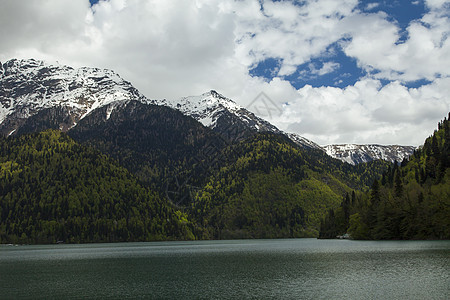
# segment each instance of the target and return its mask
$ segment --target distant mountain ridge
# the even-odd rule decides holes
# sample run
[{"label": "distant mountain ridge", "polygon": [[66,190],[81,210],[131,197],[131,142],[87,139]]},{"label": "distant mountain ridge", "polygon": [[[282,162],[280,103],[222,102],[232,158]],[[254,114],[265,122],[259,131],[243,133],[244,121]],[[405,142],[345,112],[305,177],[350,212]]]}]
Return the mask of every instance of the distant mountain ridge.
[{"label": "distant mountain ridge", "polygon": [[353,165],[359,164],[381,159],[391,162],[396,161],[400,163],[403,159],[412,155],[416,147],[411,146],[389,145],[381,145],[371,144],[367,145],[345,144],[341,144],[339,145],[332,145],[324,146],[323,148],[329,156],[336,158]]},{"label": "distant mountain ridge", "polygon": [[104,118],[108,119],[114,109],[124,103],[134,100],[147,104],[165,105],[177,110],[195,119],[205,126],[220,134],[225,140],[231,142],[247,138],[259,132],[268,132],[285,135],[295,143],[306,149],[321,149],[331,156],[353,165],[379,159],[391,161],[399,161],[412,154],[414,147],[406,146],[358,145],[331,145],[323,147],[295,133],[287,133],[224,96],[213,90],[198,96],[191,96],[173,100],[150,100],[141,93],[130,83],[111,70],[85,67],[76,69],[68,66],[56,65],[33,59],[12,59],[0,65],[0,134],[5,135],[19,134],[23,132],[37,131],[49,128],[67,131],[77,125],[79,121],[98,108],[107,106]]}]

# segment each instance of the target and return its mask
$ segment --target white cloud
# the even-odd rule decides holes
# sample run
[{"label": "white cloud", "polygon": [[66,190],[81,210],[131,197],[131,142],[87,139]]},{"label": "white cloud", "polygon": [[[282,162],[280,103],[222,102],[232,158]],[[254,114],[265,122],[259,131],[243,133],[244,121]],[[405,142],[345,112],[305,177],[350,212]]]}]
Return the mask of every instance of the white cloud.
[{"label": "white cloud", "polygon": [[330,87],[324,87],[314,88],[310,86],[306,86],[298,90],[298,95],[284,106],[283,114],[273,122],[285,130],[299,133],[314,140],[320,144],[345,143],[375,143],[388,144],[393,143],[419,145],[436,127],[436,121],[446,116],[450,107],[450,100],[448,96],[450,91],[450,78],[436,80],[434,83],[416,89],[403,87],[399,82],[394,82],[383,87],[378,80],[368,79],[362,79],[352,86],[343,89]]},{"label": "white cloud", "polygon": [[287,1],[277,2],[264,1],[264,12],[260,11],[256,1],[241,1],[235,3],[234,8],[238,18],[236,32],[239,42],[237,49],[238,58],[248,66],[253,66],[269,57],[281,59],[282,63],[279,75],[290,75],[296,71],[297,66],[309,61],[313,57],[325,52],[328,46],[343,37],[344,33],[339,25],[346,17],[353,14],[353,9],[357,4],[357,0],[345,0],[341,1],[327,0],[320,1],[310,1],[299,6]]},{"label": "white cloud", "polygon": [[318,69],[315,69],[313,64],[311,70],[312,73],[321,76],[326,74],[331,73],[337,70],[340,66],[340,64],[335,62],[327,62],[323,64],[322,68]]},{"label": "white cloud", "polygon": [[381,78],[392,80],[413,81],[425,78],[429,80],[450,75],[450,41],[448,37],[450,33],[450,20],[447,16],[448,10],[438,11],[432,10],[421,19],[410,23],[406,30],[408,35],[406,41],[401,41],[399,30],[396,24],[388,21],[386,13],[367,15],[359,14],[345,20],[343,26],[346,27],[352,38],[349,42],[343,45],[345,53],[357,59],[359,65],[368,71],[373,73],[376,78]]},{"label": "white cloud", "polygon": [[21,53],[39,53],[46,54],[50,57],[55,55],[54,51],[56,47],[66,44],[72,44],[75,39],[79,43],[86,43],[85,26],[89,3],[88,1],[78,1],[63,0],[59,1],[2,1],[0,12],[0,36],[1,40],[0,47],[1,58],[16,56]]},{"label": "white cloud", "polygon": [[438,9],[442,8],[442,6],[450,4],[450,1],[448,0],[425,0],[426,5],[430,8],[433,9]]},{"label": "white cloud", "polygon": [[[421,19],[409,24],[406,40],[400,41],[398,24],[390,20],[387,14],[381,12],[369,14],[356,10],[358,0],[321,0],[296,2],[292,1],[264,1],[263,10],[258,0],[236,1],[204,0],[179,1],[173,0],[119,0],[101,1],[91,9],[89,1],[56,0],[2,1],[0,12],[0,61],[15,57],[45,59],[75,66],[90,66],[114,69],[150,98],[171,98],[199,94],[211,89],[215,89],[245,106],[262,90],[281,106],[287,102],[282,116],[271,120],[284,129],[293,130],[320,143],[345,142],[365,142],[419,144],[432,132],[438,120],[447,114],[449,107],[449,81],[450,59],[448,1],[430,0],[426,2],[429,12]],[[335,42],[339,42],[346,54],[352,57],[372,75],[344,89],[328,87],[315,88],[307,86],[297,90],[287,81],[277,77],[269,81],[249,75],[249,69],[268,58],[278,59],[281,64],[277,76],[292,75],[299,66],[324,55]],[[405,81],[426,78],[433,82],[418,89],[407,89],[398,81],[382,87],[377,78]],[[330,58],[322,65],[311,65],[309,76],[321,76],[337,70],[341,65]]]},{"label": "white cloud", "polygon": [[371,10],[379,6],[381,4],[377,3],[368,3],[366,7],[366,10]]}]

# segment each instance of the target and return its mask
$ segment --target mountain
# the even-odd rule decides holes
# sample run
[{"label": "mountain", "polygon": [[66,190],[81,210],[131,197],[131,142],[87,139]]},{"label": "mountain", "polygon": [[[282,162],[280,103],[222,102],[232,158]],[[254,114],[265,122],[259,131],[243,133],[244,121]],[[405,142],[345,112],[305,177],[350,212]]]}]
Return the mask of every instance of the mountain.
[{"label": "mountain", "polygon": [[46,109],[59,108],[55,111],[47,112],[46,116],[52,123],[52,128],[66,131],[75,125],[81,119],[95,109],[104,105],[129,100],[148,101],[138,90],[111,70],[84,67],[76,69],[67,66],[57,65],[31,59],[23,60],[14,59],[2,64],[0,62],[0,134],[11,135],[24,124],[27,119]]},{"label": "mountain", "polygon": [[412,146],[386,145],[365,145],[345,144],[340,145],[332,145],[324,146],[323,148],[329,156],[336,158],[353,165],[359,164],[381,159],[389,162],[393,162],[395,161],[400,162],[412,155],[416,148]]},{"label": "mountain", "polygon": [[400,165],[394,164],[385,171],[380,180],[375,180],[370,191],[359,197],[346,195],[338,209],[330,210],[321,225],[320,237],[331,238],[348,233],[355,239],[450,239],[450,121],[446,118],[441,122],[439,122],[438,129],[427,139],[422,147],[414,151],[413,155],[403,161]]},{"label": "mountain", "polygon": [[[171,209],[180,221],[170,221],[188,237],[204,238],[247,237],[288,237],[317,236],[321,219],[329,208],[337,208],[341,195],[354,189],[365,190],[387,167],[382,161],[354,166],[329,157],[319,146],[294,134],[287,134],[221,95],[212,91],[197,97],[187,97],[174,101],[149,101],[128,83],[110,71],[85,68],[77,69],[48,65],[33,60],[27,61],[12,60],[2,65],[1,89],[3,116],[2,131],[12,142],[30,138],[32,132],[41,132],[49,128],[65,131],[81,147],[98,151],[109,161],[125,169],[141,188],[153,192],[154,199],[160,199],[168,206],[163,212],[150,210],[151,214],[163,215]],[[55,199],[62,199],[54,205],[67,217],[71,216],[64,200],[74,181],[92,177],[96,180],[112,180],[113,176],[96,165],[85,164],[70,152],[63,152],[67,147],[53,146],[40,157],[33,154],[40,151],[43,142],[35,142],[26,150],[24,166],[31,164],[30,158],[39,162],[57,153],[57,157],[52,165],[57,166],[65,161],[64,170],[44,168],[42,172],[30,173],[27,178],[39,175],[32,185],[26,188],[26,197],[33,203],[40,203],[40,196],[28,192],[38,188],[38,182],[51,182],[60,176],[72,178],[68,185],[64,182]],[[15,165],[9,157],[22,148],[10,147],[7,142],[4,147],[6,161],[5,170],[13,171]],[[129,193],[112,189],[108,197],[118,201],[111,210],[131,200],[120,196]],[[103,187],[95,182],[91,185],[75,185],[85,196]],[[73,160],[84,167],[80,171],[72,164]],[[50,220],[59,222],[59,217],[52,212]],[[154,239],[146,231],[145,236],[143,240]],[[82,82],[71,90],[71,82]],[[131,192],[134,201],[139,193]],[[84,206],[80,199],[80,204],[75,201],[74,206]],[[73,169],[75,175],[64,173]],[[118,187],[125,185],[114,180]],[[96,161],[98,156],[87,156]],[[89,168],[98,173],[89,174]],[[147,217],[141,216],[143,224]],[[39,165],[30,170],[39,170]],[[91,218],[89,224],[96,222]],[[20,215],[25,219],[29,215]]]},{"label": "mountain", "polygon": [[392,162],[396,161],[400,162],[406,157],[412,154],[415,148],[411,146],[402,146],[394,145],[390,146],[376,145],[331,145],[322,147],[311,141],[295,133],[286,133],[276,127],[238,104],[213,90],[198,96],[183,97],[182,99],[156,101],[156,103],[169,106],[178,110],[187,115],[192,117],[200,122],[205,126],[210,128],[219,133],[228,141],[239,140],[249,137],[253,134],[259,132],[268,132],[285,135],[295,143],[307,149],[320,149],[324,151],[332,157],[354,165],[380,159]]},{"label": "mountain", "polygon": [[13,138],[0,137],[0,243],[54,243],[58,241],[75,243],[84,242],[106,242],[187,239],[193,238],[192,227],[184,214],[177,210],[164,198],[139,183],[137,178],[115,161],[93,148],[81,145],[60,131],[50,130],[36,133]]},{"label": "mountain", "polygon": [[[195,119],[205,126],[220,134],[226,142],[238,141],[249,137],[258,132],[269,132],[286,135],[297,144],[308,149],[322,149],[319,145],[295,133],[285,133],[240,105],[213,90],[198,96],[192,96],[174,100],[149,100],[128,82],[124,80],[117,74],[110,70],[86,67],[75,69],[67,66],[50,64],[43,61],[14,59],[0,65],[0,135],[11,135],[44,130],[49,128],[67,131],[72,128],[92,111],[105,105],[109,107],[105,114],[106,120],[119,103],[133,100],[149,104],[165,105],[174,108]],[[395,160],[400,161],[412,153],[414,147],[367,145],[332,145],[322,148],[331,156],[351,164],[357,164],[378,159]]]},{"label": "mountain", "polygon": [[198,96],[191,96],[173,100],[165,100],[157,101],[158,104],[166,105],[178,110],[187,115],[192,117],[221,135],[226,141],[237,141],[251,136],[256,133],[269,132],[277,134],[282,134],[287,136],[298,145],[307,148],[320,149],[320,146],[294,133],[285,133],[267,121],[257,116],[247,109],[237,104],[232,100],[220,94],[213,90]]},{"label": "mountain", "polygon": [[298,145],[299,145],[307,149],[310,149],[323,150],[322,147],[312,141],[307,139],[303,137],[298,134],[294,133],[284,133],[288,138]]},{"label": "mountain", "polygon": [[[257,132],[265,132],[282,133],[279,129],[240,106],[233,101],[214,91],[208,92],[199,96],[192,96],[174,100],[149,100],[128,82],[111,70],[85,67],[75,69],[67,66],[51,64],[46,62],[32,59],[13,59],[0,65],[0,134],[4,135],[19,134],[22,126],[28,127],[21,132],[39,131],[48,128],[58,129],[66,131],[73,127],[82,119],[95,109],[110,104],[110,111],[105,112],[107,117],[118,102],[134,100],[151,104],[165,105],[174,108],[191,117],[222,135],[225,140],[230,141],[239,140],[250,136]],[[294,139],[297,144],[307,147],[315,144],[301,137]],[[29,118],[35,116],[28,124],[24,125]]]},{"label": "mountain", "polygon": [[[118,160],[124,166],[144,182],[152,185],[170,198],[176,205],[184,205],[187,199],[165,194],[174,191],[188,179],[190,184],[200,185],[208,174],[211,162],[227,144],[218,134],[193,119],[170,107],[143,103],[138,101],[129,101],[119,104],[109,104],[95,110],[78,122],[78,124],[67,133],[72,137],[80,142],[94,147]],[[110,106],[115,105],[113,110]]]},{"label": "mountain", "polygon": [[237,104],[232,100],[227,98],[213,90],[198,96],[194,96],[184,97],[180,99],[172,100],[165,100],[160,104],[165,104],[180,111],[184,114],[192,117],[197,120],[205,126],[210,128],[219,133],[229,141],[238,140],[250,136],[252,133],[270,131],[268,132],[282,133],[277,128],[268,122],[258,117],[249,111]]}]

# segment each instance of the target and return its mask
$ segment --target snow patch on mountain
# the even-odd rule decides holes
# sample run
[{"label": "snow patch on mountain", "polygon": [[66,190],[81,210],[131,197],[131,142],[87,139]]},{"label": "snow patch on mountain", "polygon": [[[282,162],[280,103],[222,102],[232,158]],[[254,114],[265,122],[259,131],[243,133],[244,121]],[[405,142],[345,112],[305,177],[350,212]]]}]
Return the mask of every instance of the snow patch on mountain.
[{"label": "snow patch on mountain", "polygon": [[237,131],[238,138],[243,131],[257,132],[270,132],[285,135],[295,143],[305,148],[321,149],[331,156],[354,165],[362,162],[366,162],[376,159],[382,159],[390,161],[401,161],[413,152],[414,147],[369,145],[333,145],[322,147],[307,139],[295,133],[285,133],[267,121],[257,116],[252,112],[213,90],[198,96],[192,96],[169,100],[150,100],[112,70],[85,67],[77,69],[59,64],[52,64],[32,59],[14,59],[0,64],[0,130],[3,134],[11,135],[23,124],[24,120],[47,108],[64,107],[63,113],[70,117],[67,122],[59,123],[60,128],[67,130],[76,126],[77,122],[94,110],[107,105],[105,112],[105,119],[109,119],[114,110],[119,105],[124,104],[131,100],[136,100],[143,103],[169,106],[180,111],[184,114],[192,117],[208,127],[224,135],[230,132]]},{"label": "snow patch on mountain", "polygon": [[213,129],[216,128],[218,120],[222,117],[228,114],[237,117],[249,129],[254,132],[270,132],[285,135],[298,145],[308,148],[321,149],[321,147],[313,142],[295,133],[285,133],[267,121],[257,116],[247,109],[239,105],[232,100],[220,94],[213,90],[210,91],[199,96],[192,96],[171,100],[162,100],[158,104],[167,105],[180,111],[184,114],[192,117],[204,125]]},{"label": "snow patch on mountain", "polygon": [[241,115],[241,119],[246,121],[248,124],[249,120],[240,111],[245,109],[237,104],[231,99],[227,98],[213,90],[208,92],[198,96],[192,96],[184,97],[179,99],[165,100],[161,103],[167,105],[180,111],[184,114],[188,115],[201,122],[204,126],[212,128],[216,126],[217,119],[225,112],[228,112],[237,115]]},{"label": "snow patch on mountain", "polygon": [[350,164],[354,165],[380,159],[392,162],[396,161],[400,162],[411,155],[416,148],[412,146],[386,145],[366,145],[344,144],[341,145],[332,145],[324,146],[323,148],[329,156],[339,159]]},{"label": "snow patch on mountain", "polygon": [[132,100],[148,101],[143,95],[128,82],[124,80],[117,74],[111,70],[85,67],[75,69],[67,66],[50,64],[45,62],[32,59],[14,59],[1,64],[0,81],[0,124],[9,116],[16,118],[26,118],[43,109],[58,106],[64,106],[70,108],[77,115],[77,119],[81,119],[94,109],[117,101]]},{"label": "snow patch on mountain", "polygon": [[294,142],[299,145],[301,145],[308,148],[315,149],[323,150],[322,147],[312,141],[309,140],[295,133],[286,133],[287,136]]}]

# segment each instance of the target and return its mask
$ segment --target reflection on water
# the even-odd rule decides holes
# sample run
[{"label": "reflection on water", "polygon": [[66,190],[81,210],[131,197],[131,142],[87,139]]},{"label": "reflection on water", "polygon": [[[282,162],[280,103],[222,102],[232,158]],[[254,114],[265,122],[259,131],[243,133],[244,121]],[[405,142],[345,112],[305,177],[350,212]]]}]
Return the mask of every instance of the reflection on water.
[{"label": "reflection on water", "polygon": [[284,240],[251,240],[104,244],[70,245],[21,246],[17,247],[0,246],[0,294],[2,299],[15,298],[193,298],[199,299],[222,298],[335,299],[450,299],[450,241],[388,241],[384,242],[336,240],[288,239]]}]

